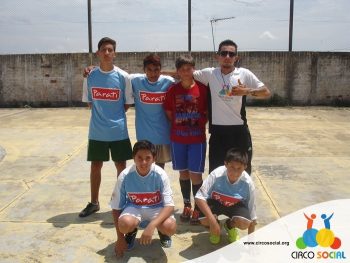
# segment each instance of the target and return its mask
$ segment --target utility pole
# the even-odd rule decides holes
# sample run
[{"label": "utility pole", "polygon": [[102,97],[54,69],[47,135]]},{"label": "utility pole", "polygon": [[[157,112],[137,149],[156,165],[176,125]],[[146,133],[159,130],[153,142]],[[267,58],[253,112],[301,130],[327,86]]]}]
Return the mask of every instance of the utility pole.
[{"label": "utility pole", "polygon": [[191,0],[188,0],[188,51],[191,52]]},{"label": "utility pole", "polygon": [[290,0],[290,10],[289,27],[289,49],[288,49],[290,53],[292,50],[293,34],[293,21],[294,5],[294,0]]},{"label": "utility pole", "polygon": [[92,33],[91,16],[91,0],[87,0],[88,8],[88,36],[89,50],[90,64],[92,64]]},{"label": "utility pole", "polygon": [[211,26],[212,36],[213,46],[214,52],[216,51],[215,46],[214,34],[213,29],[213,23],[215,23],[219,21],[224,20],[234,19],[236,17],[226,17],[224,18],[214,18],[210,20]]}]

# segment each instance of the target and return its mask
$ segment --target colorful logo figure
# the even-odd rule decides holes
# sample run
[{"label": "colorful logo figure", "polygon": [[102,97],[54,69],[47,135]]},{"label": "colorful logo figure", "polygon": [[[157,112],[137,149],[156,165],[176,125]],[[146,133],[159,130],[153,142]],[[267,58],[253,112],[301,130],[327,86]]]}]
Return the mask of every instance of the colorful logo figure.
[{"label": "colorful logo figure", "polygon": [[323,220],[325,228],[318,230],[313,227],[313,223],[316,218],[316,214],[311,214],[309,218],[304,212],[304,215],[307,220],[307,230],[303,234],[303,236],[298,238],[296,242],[296,246],[300,249],[304,249],[307,247],[315,247],[319,245],[322,247],[331,247],[332,249],[336,249],[340,248],[341,244],[341,240],[335,236],[332,230],[330,230],[330,221],[334,214],[333,212],[328,218],[326,214],[321,214],[321,217]]},{"label": "colorful logo figure", "polygon": [[223,85],[223,86],[220,92],[219,91],[219,95],[223,96],[227,96],[229,97],[233,96],[233,91],[234,87],[230,87],[229,85]]}]

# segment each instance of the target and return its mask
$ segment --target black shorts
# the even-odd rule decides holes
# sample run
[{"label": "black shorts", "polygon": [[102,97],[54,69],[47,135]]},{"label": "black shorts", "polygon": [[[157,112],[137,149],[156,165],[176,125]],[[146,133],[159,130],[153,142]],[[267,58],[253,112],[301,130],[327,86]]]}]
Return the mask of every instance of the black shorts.
[{"label": "black shorts", "polygon": [[242,151],[247,152],[248,156],[247,173],[251,175],[251,163],[253,151],[252,146],[251,136],[248,127],[244,125],[237,126],[230,126],[223,128],[213,130],[210,136],[209,143],[209,173],[218,167],[224,165],[224,161],[227,151],[232,148],[237,148]]},{"label": "black shorts", "polygon": [[130,139],[126,139],[124,140],[108,142],[92,140],[89,140],[88,146],[87,161],[109,161],[111,155],[113,162],[124,161],[132,159],[132,151]]},{"label": "black shorts", "polygon": [[[217,215],[217,216],[221,215],[225,215],[231,219],[235,217],[239,217],[251,221],[249,210],[242,202],[236,203],[235,205],[231,206],[226,206],[222,205],[219,201],[213,199],[209,199],[208,198],[207,203],[213,214]],[[205,215],[200,211],[199,219],[204,218],[205,218]]]}]

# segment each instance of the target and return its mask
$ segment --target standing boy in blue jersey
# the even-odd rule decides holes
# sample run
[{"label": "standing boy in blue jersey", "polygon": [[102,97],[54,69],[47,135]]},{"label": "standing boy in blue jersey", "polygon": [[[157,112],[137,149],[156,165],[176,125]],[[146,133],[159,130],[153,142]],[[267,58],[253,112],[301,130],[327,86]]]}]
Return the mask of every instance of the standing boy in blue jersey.
[{"label": "standing boy in blue jersey", "polygon": [[[137,73],[129,75],[131,80],[135,105],[135,124],[137,140],[147,140],[153,143],[156,148],[156,164],[163,168],[164,168],[166,162],[171,161],[170,146],[170,124],[166,117],[163,107],[163,103],[165,99],[165,95],[170,86],[174,81],[173,77],[161,75],[161,61],[158,55],[151,53],[143,59],[143,66],[145,74],[139,74]],[[94,67],[91,66],[84,69],[84,76],[87,76]],[[83,94],[82,101],[87,102],[86,88],[83,85]]]},{"label": "standing boy in blue jersey", "polygon": [[138,141],[143,140],[147,140],[153,143],[156,148],[156,164],[163,168],[164,168],[165,163],[171,161],[170,146],[170,124],[163,108],[163,103],[165,99],[165,95],[171,84],[174,84],[174,79],[168,76],[160,75],[161,69],[161,64],[160,57],[155,54],[148,54],[143,61],[143,65],[145,74],[130,74],[135,104],[135,116],[136,136]]},{"label": "standing boy in blue jersey", "polygon": [[144,140],[135,143],[132,154],[135,163],[123,171],[118,178],[110,203],[112,210],[117,236],[117,241],[115,245],[115,251],[117,256],[123,256],[124,252],[128,249],[130,250],[133,246],[137,232],[137,227],[143,225],[144,230],[139,240],[141,245],[147,245],[151,244],[154,231],[157,227],[160,238],[160,242],[163,247],[171,247],[171,236],[176,232],[176,221],[173,215],[174,209],[174,202],[172,196],[169,179],[165,171],[154,163],[156,152],[155,146],[149,141]]},{"label": "standing boy in blue jersey", "polygon": [[243,230],[248,228],[248,234],[254,232],[256,223],[255,196],[255,187],[251,178],[245,170],[248,162],[248,154],[236,149],[230,149],[227,153],[224,162],[225,165],[217,168],[211,172],[196,195],[195,200],[201,211],[199,219],[202,224],[210,227],[210,242],[217,245],[220,241],[220,225],[217,219],[218,215],[224,215],[228,217],[224,224],[224,227],[228,235],[228,241],[231,243],[239,239],[237,228]]},{"label": "standing boy in blue jersey", "polygon": [[104,161],[109,161],[110,153],[117,169],[117,175],[126,168],[126,160],[131,159],[132,155],[131,145],[128,133],[125,111],[133,102],[131,86],[127,73],[114,66],[113,61],[116,55],[116,42],[112,39],[105,37],[100,40],[98,44],[98,50],[96,53],[100,61],[100,65],[92,70],[88,77],[87,82],[88,102],[91,103],[91,114],[89,130],[88,155],[87,158],[91,163],[90,179],[91,195],[91,200],[78,216],[85,217],[99,210],[99,189],[101,181],[101,171]]}]

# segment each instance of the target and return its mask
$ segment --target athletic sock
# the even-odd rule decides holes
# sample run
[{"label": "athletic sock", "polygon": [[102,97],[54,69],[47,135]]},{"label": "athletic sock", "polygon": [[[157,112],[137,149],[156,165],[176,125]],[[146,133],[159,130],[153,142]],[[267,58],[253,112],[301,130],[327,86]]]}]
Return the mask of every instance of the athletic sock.
[{"label": "athletic sock", "polygon": [[190,179],[186,180],[181,180],[181,179],[179,180],[180,184],[181,192],[183,197],[183,201],[185,205],[186,206],[191,206],[191,183]]}]

